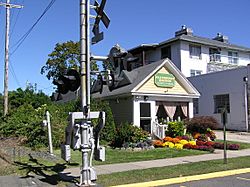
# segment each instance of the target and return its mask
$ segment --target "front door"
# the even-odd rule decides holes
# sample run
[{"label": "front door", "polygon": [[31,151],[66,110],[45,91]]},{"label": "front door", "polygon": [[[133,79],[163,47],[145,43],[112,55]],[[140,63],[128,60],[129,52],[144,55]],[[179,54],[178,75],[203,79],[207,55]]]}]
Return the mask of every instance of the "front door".
[{"label": "front door", "polygon": [[144,130],[150,133],[151,133],[151,112],[150,103],[140,103],[140,127]]}]

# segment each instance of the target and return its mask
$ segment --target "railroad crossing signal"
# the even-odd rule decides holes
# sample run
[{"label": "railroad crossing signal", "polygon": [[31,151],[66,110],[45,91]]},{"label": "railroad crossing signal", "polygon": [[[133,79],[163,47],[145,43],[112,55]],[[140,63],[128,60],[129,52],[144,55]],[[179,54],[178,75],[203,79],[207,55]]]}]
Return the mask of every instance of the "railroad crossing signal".
[{"label": "railroad crossing signal", "polygon": [[107,15],[104,11],[104,7],[106,3],[106,0],[102,0],[100,5],[97,1],[95,1],[94,6],[93,6],[97,14],[92,31],[94,33],[94,37],[92,39],[92,44],[95,44],[102,40],[103,40],[103,32],[100,32],[99,27],[100,21],[102,21],[105,27],[108,28],[110,21],[110,20]]}]

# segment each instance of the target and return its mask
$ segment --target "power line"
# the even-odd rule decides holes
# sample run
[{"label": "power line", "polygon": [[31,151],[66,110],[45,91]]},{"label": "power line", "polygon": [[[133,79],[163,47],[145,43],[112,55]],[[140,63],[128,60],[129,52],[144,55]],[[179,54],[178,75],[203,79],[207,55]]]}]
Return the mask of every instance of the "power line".
[{"label": "power line", "polygon": [[13,67],[11,63],[12,62],[9,63],[10,67],[10,71],[15,81],[19,87],[22,87],[17,77]]},{"label": "power line", "polygon": [[15,48],[12,53],[9,54],[12,55],[13,55],[17,49],[18,49],[28,36],[34,28],[39,22],[42,18],[52,6],[55,2],[57,0],[51,0],[51,1],[45,9],[41,15],[37,20],[27,32],[18,40],[16,44],[15,44],[11,47],[14,48],[15,46]]},{"label": "power line", "polygon": [[[20,15],[20,11],[21,12],[19,8],[17,14],[13,27],[12,25],[12,27],[10,35],[10,39],[15,29],[16,24]],[[19,4],[24,4],[24,0],[22,0],[22,3]],[[11,22],[12,24],[12,21]]]}]

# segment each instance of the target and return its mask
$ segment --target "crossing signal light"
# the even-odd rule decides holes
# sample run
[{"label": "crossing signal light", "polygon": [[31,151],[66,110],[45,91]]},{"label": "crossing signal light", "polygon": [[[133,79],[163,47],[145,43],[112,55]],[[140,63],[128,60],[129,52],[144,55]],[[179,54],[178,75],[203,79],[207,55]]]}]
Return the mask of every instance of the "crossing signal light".
[{"label": "crossing signal light", "polygon": [[103,85],[107,85],[109,90],[111,91],[114,90],[115,86],[115,79],[114,74],[113,72],[108,70],[106,75],[99,74],[97,77],[97,78],[94,82],[92,87],[91,88],[91,93],[95,93],[99,92],[101,95],[103,91]]},{"label": "crossing signal light", "polygon": [[53,81],[53,85],[54,83],[57,87],[59,93],[64,94],[68,93],[68,91],[75,91],[80,87],[81,79],[80,81],[80,76],[79,72],[74,69],[69,69],[65,75],[60,75],[58,79]]}]

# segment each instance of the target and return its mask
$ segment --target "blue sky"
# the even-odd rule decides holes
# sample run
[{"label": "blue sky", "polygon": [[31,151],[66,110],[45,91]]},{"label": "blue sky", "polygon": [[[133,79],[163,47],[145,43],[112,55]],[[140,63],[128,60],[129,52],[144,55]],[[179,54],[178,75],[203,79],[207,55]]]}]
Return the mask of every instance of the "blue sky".
[{"label": "blue sky", "polygon": [[[104,32],[104,40],[91,47],[91,52],[97,55],[107,55],[111,47],[117,43],[124,48],[129,49],[144,43],[157,43],[168,39],[174,37],[174,32],[181,28],[181,24],[192,28],[195,35],[211,38],[215,37],[219,31],[229,37],[229,42],[235,44],[250,48],[250,25],[249,14],[250,0],[188,0],[107,0],[105,10],[111,21],[110,25],[108,29],[102,28]],[[27,82],[33,84],[37,83],[37,88],[49,94],[53,91],[53,86],[51,82],[46,79],[45,75],[40,75],[40,70],[48,58],[48,54],[52,52],[56,43],[62,43],[70,40],[79,41],[79,0],[57,0],[54,4],[32,31],[21,46],[11,55],[10,60],[11,65],[9,75],[9,90],[14,90],[20,87],[24,88]],[[14,9],[11,10],[11,23],[10,54],[16,48],[12,48],[16,43],[30,28],[42,13],[51,0],[11,0],[12,3],[25,5],[22,10]],[[0,6],[0,92],[3,92],[4,50],[5,14],[5,8]],[[6,0],[0,0],[2,3]]]}]

